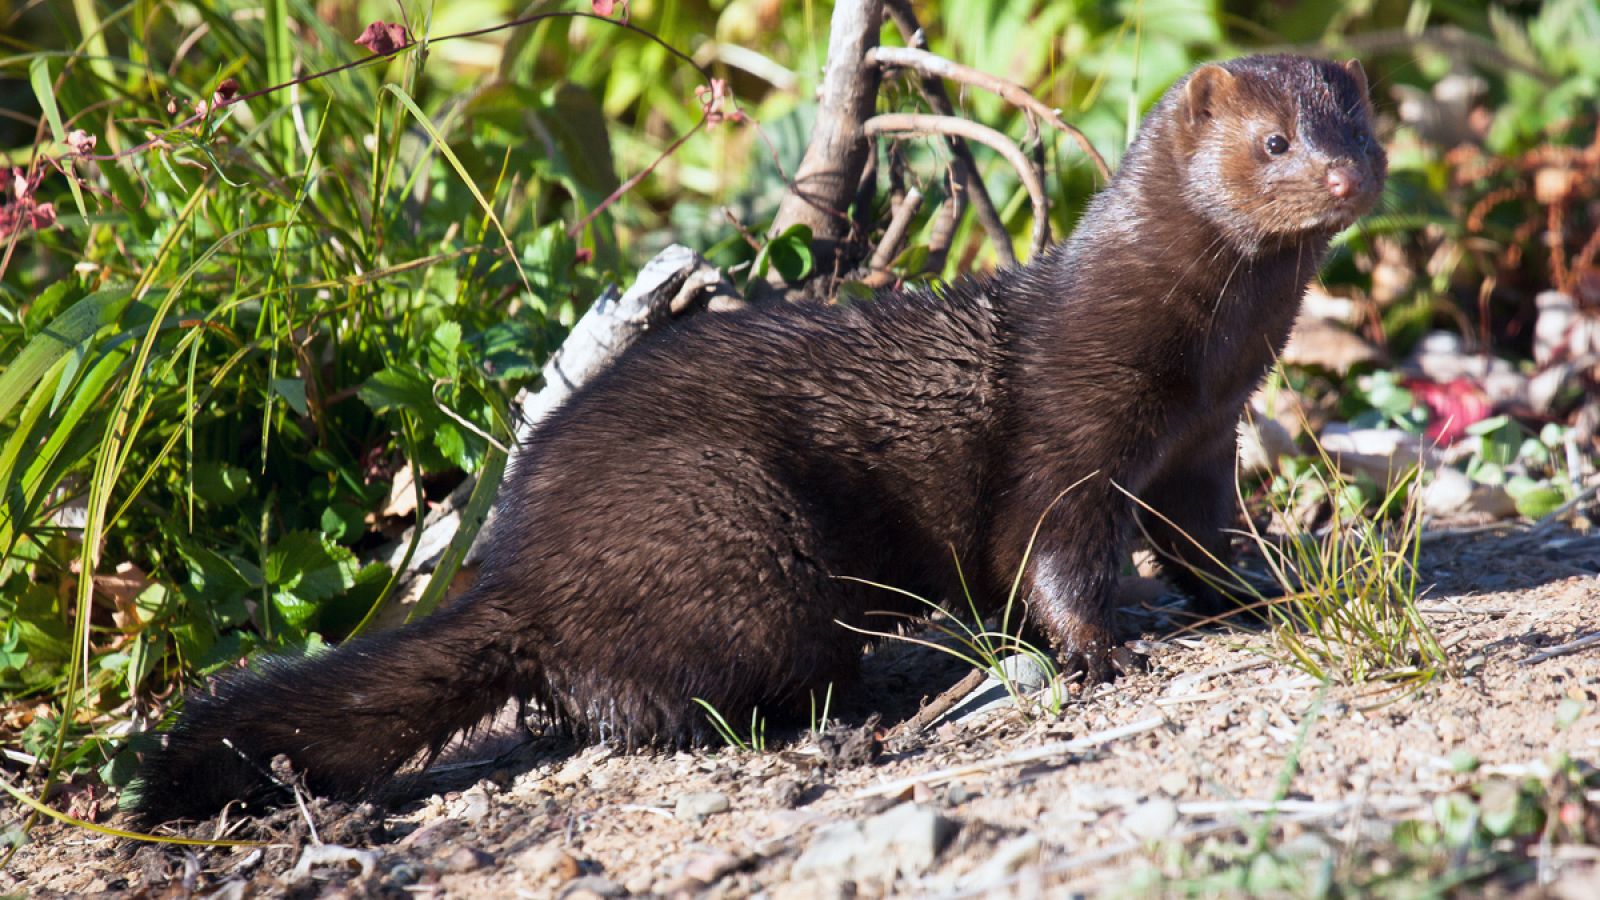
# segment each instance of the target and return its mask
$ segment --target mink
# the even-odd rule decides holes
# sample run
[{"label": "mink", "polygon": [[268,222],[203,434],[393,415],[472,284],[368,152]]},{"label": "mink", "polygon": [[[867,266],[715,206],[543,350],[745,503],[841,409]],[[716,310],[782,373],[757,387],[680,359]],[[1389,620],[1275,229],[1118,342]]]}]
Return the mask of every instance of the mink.
[{"label": "mink", "polygon": [[1235,494],[1236,427],[1245,404],[1287,339],[1304,288],[1316,276],[1332,237],[1374,206],[1386,174],[1360,64],[1261,55],[1201,66],[1172,87],[1149,113],[1115,177],[1091,201],[1072,236],[1025,265],[936,287],[889,290],[858,303],[773,305],[687,319],[650,335],[569,399],[522,449],[501,487],[498,528],[484,551],[480,579],[466,595],[425,619],[303,659],[269,659],[189,694],[178,720],[143,757],[134,811],[146,823],[212,813],[232,799],[271,805],[284,799],[266,772],[281,754],[315,793],[360,796],[513,700],[533,704],[584,740],[614,740],[631,747],[692,744],[715,739],[700,699],[734,722],[795,709],[855,675],[864,645],[858,629],[893,630],[884,613],[925,614],[917,597],[995,612],[1013,593],[1065,663],[1098,680],[1112,671],[1114,584],[1138,527],[1202,608],[1228,602],[1208,580],[1226,559]]}]

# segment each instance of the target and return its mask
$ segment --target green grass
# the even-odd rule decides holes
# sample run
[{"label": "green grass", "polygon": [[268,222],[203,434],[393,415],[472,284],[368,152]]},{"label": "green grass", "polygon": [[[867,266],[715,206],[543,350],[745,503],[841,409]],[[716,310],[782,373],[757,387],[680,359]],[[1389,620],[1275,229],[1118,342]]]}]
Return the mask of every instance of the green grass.
[{"label": "green grass", "polygon": [[[29,51],[0,59],[0,73],[25,71],[49,126],[40,151],[61,154],[67,131],[87,130],[110,159],[74,158],[40,190],[72,193],[55,230],[7,234],[0,270],[0,534],[0,692],[53,706],[22,734],[23,749],[70,769],[106,763],[112,744],[97,735],[108,722],[153,709],[174,680],[226,666],[257,648],[296,652],[352,630],[392,597],[396,573],[381,562],[358,562],[405,524],[387,511],[390,480],[408,468],[416,475],[418,506],[465,476],[480,475],[486,504],[503,467],[511,401],[622,259],[615,222],[602,218],[573,238],[565,231],[620,183],[601,98],[563,79],[472,85],[470,72],[439,68],[415,47],[385,61],[251,98],[251,91],[289,76],[289,44],[302,72],[345,65],[366,53],[297,4],[271,3],[264,26],[228,5],[126,6],[96,20],[109,56]],[[193,115],[225,77],[244,84],[240,101]],[[659,84],[690,91],[700,74],[667,58]],[[522,39],[521,52],[565,46],[574,25]],[[205,39],[175,53],[200,28]]]},{"label": "green grass", "polygon": [[704,709],[708,720],[718,735],[727,746],[743,753],[765,753],[767,746],[766,719],[760,713],[758,708],[752,708],[748,730],[742,734],[733,726],[713,704],[701,698],[693,698],[695,703]]}]

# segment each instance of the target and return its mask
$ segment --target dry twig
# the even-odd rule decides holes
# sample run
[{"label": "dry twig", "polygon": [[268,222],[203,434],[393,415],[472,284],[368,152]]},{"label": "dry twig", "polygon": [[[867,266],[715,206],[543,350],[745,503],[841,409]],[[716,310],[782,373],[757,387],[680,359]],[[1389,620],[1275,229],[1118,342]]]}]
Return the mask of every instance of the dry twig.
[{"label": "dry twig", "polygon": [[1037,255],[1049,241],[1048,203],[1040,174],[1014,141],[992,128],[959,117],[908,113],[890,113],[873,117],[865,123],[865,133],[869,138],[884,134],[914,134],[963,138],[981,143],[996,151],[1016,169],[1032,203],[1034,217],[1031,252]]},{"label": "dry twig", "polygon": [[1084,753],[1110,742],[1152,731],[1162,726],[1168,720],[1158,716],[1143,719],[1127,725],[1103,730],[1074,739],[1028,748],[990,759],[966,765],[936,770],[879,784],[857,792],[853,799],[862,799],[875,796],[894,796],[919,784],[932,786],[961,778],[1057,757]]},{"label": "dry twig", "polygon": [[884,273],[900,251],[912,220],[920,208],[923,197],[921,191],[914,187],[909,189],[894,209],[889,223],[870,260],[868,268],[871,273]]},{"label": "dry twig", "polygon": [[892,728],[885,740],[891,740],[904,734],[920,732],[955,706],[979,687],[989,675],[985,670],[975,668],[959,681],[919,710],[915,715]]},{"label": "dry twig", "polygon": [[1093,163],[1102,179],[1108,179],[1111,174],[1105,161],[1082,132],[1062,119],[1058,111],[1050,107],[1018,84],[949,60],[921,49],[906,47],[878,47],[868,53],[867,60],[881,65],[911,68],[927,76],[946,79],[988,90],[1072,138],[1082,151]]},{"label": "dry twig", "polygon": [[[951,169],[955,182],[965,188],[979,223],[983,227],[1003,266],[1014,266],[1017,261],[1006,229],[993,202],[983,184],[970,148],[959,137],[946,137],[947,147],[952,156]],[[907,0],[886,0],[885,9],[909,46],[925,49],[926,39]],[[935,113],[946,116],[953,115],[954,109],[941,79],[929,76],[919,78],[919,86],[923,96]]]},{"label": "dry twig", "polygon": [[1544,651],[1532,655],[1519,662],[1524,666],[1534,665],[1552,658],[1572,653],[1600,642],[1600,632],[1594,632],[1572,641],[1561,644]]}]

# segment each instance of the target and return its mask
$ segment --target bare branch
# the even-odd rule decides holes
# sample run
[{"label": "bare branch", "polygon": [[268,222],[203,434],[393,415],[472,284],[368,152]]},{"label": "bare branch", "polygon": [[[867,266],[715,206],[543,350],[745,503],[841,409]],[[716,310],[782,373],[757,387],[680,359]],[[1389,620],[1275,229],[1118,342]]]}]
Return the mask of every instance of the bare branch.
[{"label": "bare branch", "polygon": [[903,244],[911,222],[919,209],[923,198],[921,191],[914,187],[908,189],[901,201],[895,206],[889,223],[869,262],[869,271],[873,273],[884,273],[898,254]]},{"label": "bare branch", "polygon": [[[855,197],[861,173],[871,147],[861,127],[875,107],[879,83],[877,68],[866,63],[866,53],[877,44],[882,20],[882,0],[837,3],[832,14],[828,58],[820,92],[816,121],[804,156],[781,202],[770,233],[777,235],[800,223],[811,228],[816,272],[823,273],[838,268],[843,242],[851,233],[851,220],[844,211]],[[776,266],[771,268],[767,282],[774,288],[787,287]]]},{"label": "bare branch", "polygon": [[[1008,233],[991,198],[987,194],[970,148],[960,138],[946,137],[947,147],[952,157],[951,167],[957,183],[965,188],[979,223],[983,227],[1003,266],[1014,266],[1017,262]],[[886,12],[894,20],[908,46],[926,48],[926,39],[907,0],[886,0]],[[917,82],[926,101],[936,114],[947,116],[953,115],[954,109],[941,79],[925,75]]]},{"label": "bare branch", "polygon": [[948,195],[930,230],[928,242],[928,252],[922,272],[938,272],[943,270],[948,252],[958,224],[966,207],[966,189],[952,168],[947,177]]},{"label": "bare branch", "polygon": [[1034,217],[1031,254],[1037,255],[1049,241],[1048,203],[1040,173],[1014,141],[994,129],[959,117],[901,113],[878,115],[866,121],[865,132],[870,137],[886,134],[914,134],[963,138],[981,143],[996,151],[1016,169],[1032,202]]},{"label": "bare branch", "polygon": [[1015,83],[949,60],[921,49],[905,47],[878,47],[868,53],[868,60],[884,66],[898,66],[913,69],[927,76],[946,79],[990,91],[1069,136],[1093,163],[1102,179],[1109,179],[1109,169],[1103,158],[1080,130],[1062,120],[1058,112]]}]

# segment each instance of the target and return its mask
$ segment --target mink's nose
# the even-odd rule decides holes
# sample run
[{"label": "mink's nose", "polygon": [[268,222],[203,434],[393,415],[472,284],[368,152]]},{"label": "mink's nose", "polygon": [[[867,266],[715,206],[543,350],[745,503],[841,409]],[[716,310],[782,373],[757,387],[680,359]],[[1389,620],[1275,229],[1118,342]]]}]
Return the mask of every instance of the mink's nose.
[{"label": "mink's nose", "polygon": [[1338,200],[1348,199],[1359,194],[1363,187],[1361,174],[1354,166],[1342,165],[1330,166],[1326,174],[1326,184],[1331,195]]}]

